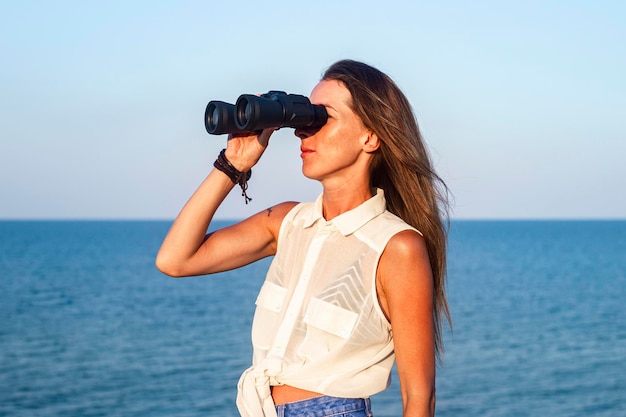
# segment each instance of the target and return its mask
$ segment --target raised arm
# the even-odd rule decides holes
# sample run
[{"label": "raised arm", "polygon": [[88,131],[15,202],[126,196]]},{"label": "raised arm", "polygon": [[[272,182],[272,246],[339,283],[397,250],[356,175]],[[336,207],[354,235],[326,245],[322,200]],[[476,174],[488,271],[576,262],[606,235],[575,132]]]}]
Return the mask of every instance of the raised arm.
[{"label": "raised arm", "polygon": [[[275,253],[278,231],[285,215],[295,203],[285,203],[259,213],[239,223],[206,235],[207,230],[217,209],[234,186],[230,178],[221,171],[214,168],[187,202],[175,220],[163,242],[156,259],[157,268],[165,274],[176,277],[198,275],[219,272],[239,267]],[[235,168],[244,173],[255,165],[267,147],[272,130],[267,129],[257,136],[242,135],[229,137],[225,156]]]},{"label": "raised arm", "polygon": [[405,231],[397,234],[391,239],[382,255],[377,272],[377,290],[382,309],[390,320],[393,334],[396,359],[402,397],[404,417],[433,417],[435,410],[435,353],[433,311],[433,280],[427,251],[423,238],[415,231]]}]

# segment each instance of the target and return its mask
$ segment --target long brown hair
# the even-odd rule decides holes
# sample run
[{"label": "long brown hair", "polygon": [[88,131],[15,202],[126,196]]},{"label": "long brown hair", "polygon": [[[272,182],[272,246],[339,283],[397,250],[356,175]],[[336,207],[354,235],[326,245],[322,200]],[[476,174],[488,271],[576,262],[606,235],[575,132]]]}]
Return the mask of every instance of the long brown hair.
[{"label": "long brown hair", "polygon": [[387,209],[424,234],[434,281],[434,305],[433,310],[435,334],[435,347],[438,359],[443,352],[442,329],[444,318],[451,324],[451,317],[445,293],[448,193],[444,182],[435,172],[410,104],[405,96],[390,77],[375,68],[363,63],[351,60],[342,60],[329,67],[323,75],[323,80],[336,80],[342,82],[351,93],[352,100],[351,107],[362,120],[366,127],[376,133],[381,144],[374,155],[370,167],[371,186],[384,189],[387,202]]}]

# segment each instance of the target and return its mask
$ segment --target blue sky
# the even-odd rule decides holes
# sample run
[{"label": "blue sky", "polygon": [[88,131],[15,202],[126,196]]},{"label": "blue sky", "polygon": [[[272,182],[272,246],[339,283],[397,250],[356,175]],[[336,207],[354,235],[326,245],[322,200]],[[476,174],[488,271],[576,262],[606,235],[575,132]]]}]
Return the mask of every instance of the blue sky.
[{"label": "blue sky", "polygon": [[[618,1],[432,2],[406,1],[321,1],[309,2],[277,1],[189,2],[140,1],[80,2],[3,2],[0,10],[0,218],[172,219],[208,172],[226,137],[206,135],[202,119],[206,103],[213,99],[233,101],[242,93],[260,93],[273,89],[308,95],[325,68],[342,57],[365,61],[388,73],[409,97],[437,167],[454,195],[452,217],[478,219],[626,218],[626,4]],[[248,193],[254,199],[247,207],[237,191],[227,198],[217,215],[221,218],[241,218],[284,200],[312,200],[321,190],[318,184],[301,176],[298,140],[291,129],[283,129],[274,136],[266,155],[255,169]]]}]

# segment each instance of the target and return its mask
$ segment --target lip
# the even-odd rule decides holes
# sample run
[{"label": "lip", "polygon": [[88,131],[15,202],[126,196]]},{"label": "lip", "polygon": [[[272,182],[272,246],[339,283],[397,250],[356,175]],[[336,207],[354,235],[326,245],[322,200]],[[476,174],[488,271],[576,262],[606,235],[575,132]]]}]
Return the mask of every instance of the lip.
[{"label": "lip", "polygon": [[314,152],[313,150],[309,148],[302,147],[300,148],[301,152],[301,157],[303,158],[307,156],[308,155],[312,154]]}]

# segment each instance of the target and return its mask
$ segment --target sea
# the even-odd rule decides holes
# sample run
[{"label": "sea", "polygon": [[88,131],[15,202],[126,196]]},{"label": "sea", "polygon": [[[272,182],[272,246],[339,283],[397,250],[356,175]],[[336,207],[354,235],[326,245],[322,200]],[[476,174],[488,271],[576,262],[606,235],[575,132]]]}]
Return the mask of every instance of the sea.
[{"label": "sea", "polygon": [[[237,379],[251,361],[250,332],[254,303],[270,259],[218,275],[179,279],[168,278],[154,268],[155,255],[169,227],[170,221],[1,221],[0,232],[0,416],[55,417],[178,416],[182,417],[237,416],[235,401]],[[445,326],[445,353],[437,371],[437,417],[534,416],[626,416],[626,221],[457,221],[451,221],[449,240],[448,297],[453,319],[452,326]],[[397,375],[393,373],[390,389],[371,398],[375,417],[402,416]]]}]

